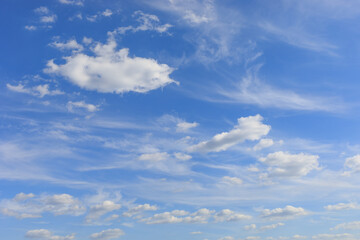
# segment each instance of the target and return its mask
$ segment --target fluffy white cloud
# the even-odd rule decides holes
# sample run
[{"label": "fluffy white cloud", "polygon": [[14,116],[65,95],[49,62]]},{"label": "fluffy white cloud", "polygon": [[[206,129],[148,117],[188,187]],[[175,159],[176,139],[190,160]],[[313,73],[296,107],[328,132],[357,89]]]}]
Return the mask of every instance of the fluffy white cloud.
[{"label": "fluffy white cloud", "polygon": [[84,101],[80,101],[76,102],[69,101],[67,104],[67,108],[69,112],[73,112],[74,110],[74,108],[81,108],[87,110],[89,112],[93,112],[98,111],[98,107],[96,105],[85,103]]},{"label": "fluffy white cloud", "polygon": [[242,214],[237,212],[235,212],[229,209],[224,209],[214,215],[214,218],[215,222],[230,222],[234,221],[247,220],[252,218],[251,216]]},{"label": "fluffy white cloud", "polygon": [[344,166],[346,168],[350,170],[349,172],[345,172],[345,173],[358,172],[360,171],[360,154],[356,155],[352,157],[346,158],[346,160]]},{"label": "fluffy white cloud", "polygon": [[90,238],[96,240],[102,240],[117,239],[124,235],[125,233],[124,234],[123,230],[119,229],[115,228],[117,229],[110,229],[104,230],[98,233],[91,234]]},{"label": "fluffy white cloud", "polygon": [[148,204],[142,204],[144,205],[139,205],[135,207],[131,208],[127,211],[123,213],[123,216],[128,217],[134,217],[132,216],[137,215],[145,211],[154,211],[158,209],[157,206],[155,206]]},{"label": "fluffy white cloud", "polygon": [[60,95],[64,94],[65,93],[59,90],[49,90],[49,85],[47,84],[35,86],[30,88],[26,88],[24,85],[20,84],[19,84],[16,86],[10,84],[6,84],[7,88],[12,91],[21,93],[25,93],[42,98],[47,95],[51,96]]},{"label": "fluffy white cloud", "polygon": [[336,227],[331,228],[331,230],[336,230],[340,229],[353,230],[360,229],[360,221],[354,221],[352,222],[342,223],[335,226]]},{"label": "fluffy white cloud", "polygon": [[63,42],[55,41],[51,43],[50,42],[50,47],[51,46],[58,49],[63,51],[66,50],[81,51],[83,50],[83,46],[76,41],[75,39],[71,39],[66,42]]},{"label": "fluffy white cloud", "polygon": [[20,219],[29,218],[36,218],[41,217],[42,213],[47,212],[51,213],[55,215],[70,215],[77,216],[81,215],[85,213],[86,209],[80,201],[72,196],[67,194],[44,195],[37,197],[32,194],[27,194],[19,193],[14,198],[9,200],[5,199],[0,202],[0,212],[4,215],[15,217]]},{"label": "fluffy white cloud", "polygon": [[310,171],[319,169],[319,165],[318,160],[319,156],[315,155],[310,155],[302,153],[298,154],[292,154],[285,152],[281,151],[269,154],[265,157],[258,160],[270,167],[267,169],[269,177],[301,177],[307,175]]},{"label": "fluffy white cloud", "polygon": [[246,140],[259,140],[262,136],[267,135],[270,130],[270,126],[266,125],[262,123],[263,118],[259,115],[255,115],[257,116],[242,117],[238,119],[238,125],[235,126],[233,130],[215,135],[211,140],[202,142],[194,146],[190,147],[189,151],[208,152],[217,152],[224,151],[233,146]]},{"label": "fluffy white cloud", "polygon": [[261,217],[267,219],[273,220],[274,219],[288,219],[296,217],[301,216],[307,215],[308,213],[307,211],[300,207],[295,207],[288,205],[284,208],[276,208],[271,210],[269,209],[264,209],[262,212]]},{"label": "fluffy white cloud", "polygon": [[339,204],[332,205],[328,205],[324,207],[326,210],[333,211],[345,210],[354,209],[360,209],[360,206],[356,203],[337,203]]},{"label": "fluffy white cloud", "polygon": [[52,59],[47,64],[47,68],[43,71],[50,73],[61,75],[82,88],[89,90],[94,90],[105,93],[123,93],[132,91],[135,92],[144,93],[167,85],[171,83],[178,83],[169,77],[169,76],[174,69],[165,64],[158,64],[156,60],[144,58],[128,56],[128,49],[122,49],[116,52],[116,42],[112,39],[106,44],[102,44],[98,43],[92,50],[96,56],[86,55],[82,53],[74,54],[65,58],[66,63],[62,65],[56,65]]},{"label": "fluffy white cloud", "polygon": [[35,197],[36,196],[32,193],[27,194],[23,193],[18,193],[20,194],[16,194],[14,198],[13,199],[13,200],[18,201],[24,201],[31,198]]},{"label": "fluffy white cloud", "polygon": [[258,151],[264,148],[267,148],[273,145],[274,143],[275,142],[271,139],[261,139],[253,148],[254,151]]},{"label": "fluffy white cloud", "polygon": [[46,229],[34,229],[36,230],[31,230],[26,233],[25,237],[33,239],[46,240],[70,240],[75,239],[75,234],[64,236],[53,235],[52,232]]},{"label": "fluffy white cloud", "polygon": [[60,3],[70,5],[74,5],[83,6],[83,0],[59,0]]},{"label": "fluffy white cloud", "polygon": [[110,9],[106,9],[106,10],[102,12],[102,15],[106,17],[110,17],[113,13]]},{"label": "fluffy white cloud", "polygon": [[113,201],[107,200],[100,204],[94,205],[96,206],[91,206],[88,214],[85,219],[87,220],[85,221],[89,223],[91,222],[98,219],[102,216],[108,213],[121,208],[121,205],[119,204],[114,203]]}]

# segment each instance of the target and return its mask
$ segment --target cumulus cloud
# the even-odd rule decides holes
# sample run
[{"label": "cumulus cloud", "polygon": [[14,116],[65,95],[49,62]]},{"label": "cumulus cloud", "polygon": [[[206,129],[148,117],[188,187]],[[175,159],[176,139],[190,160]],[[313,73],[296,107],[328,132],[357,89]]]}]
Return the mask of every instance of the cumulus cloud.
[{"label": "cumulus cloud", "polygon": [[144,205],[139,205],[129,209],[129,210],[123,213],[123,216],[128,217],[132,217],[136,215],[140,214],[145,211],[156,211],[158,209],[157,206],[155,206],[148,204],[142,204]]},{"label": "cumulus cloud", "polygon": [[67,104],[67,108],[69,112],[74,112],[75,107],[76,108],[79,108],[84,109],[89,112],[93,112],[98,111],[98,107],[96,105],[85,103],[84,101],[80,101],[76,102],[69,101]]},{"label": "cumulus cloud", "polygon": [[88,55],[81,53],[74,54],[71,56],[65,57],[66,63],[62,65],[56,65],[52,59],[47,64],[47,68],[43,71],[50,73],[61,75],[80,87],[89,90],[94,90],[105,93],[118,93],[135,92],[144,93],[167,85],[171,83],[178,83],[169,77],[174,69],[165,64],[159,64],[156,60],[138,57],[128,57],[129,50],[125,48],[117,51],[116,48],[117,44],[114,40],[110,40],[107,44],[98,43],[92,50],[95,56]]},{"label": "cumulus cloud", "polygon": [[182,210],[174,210],[171,212],[167,212],[156,214],[149,218],[142,219],[141,221],[146,223],[147,224],[151,224],[180,223],[207,223],[209,219],[214,211],[204,208],[192,213],[190,213],[186,211]]},{"label": "cumulus cloud", "polygon": [[70,240],[75,239],[75,234],[64,236],[52,235],[54,234],[50,231],[46,229],[34,229],[36,230],[31,230],[26,233],[25,237],[33,239],[44,240]]},{"label": "cumulus cloud", "polygon": [[117,228],[115,229],[110,229],[104,230],[98,233],[95,233],[91,234],[90,238],[94,240],[102,240],[117,239],[124,235],[125,233],[124,234],[123,230]]},{"label": "cumulus cloud", "polygon": [[141,11],[136,11],[132,16],[137,18],[136,19],[139,24],[138,26],[134,26],[120,27],[108,34],[124,34],[129,31],[133,32],[144,31],[155,31],[159,33],[163,33],[169,31],[167,30],[173,26],[169,24],[165,24],[161,25],[160,22],[159,18],[155,15],[148,14],[144,13]]},{"label": "cumulus cloud", "polygon": [[20,194],[16,194],[14,198],[13,199],[13,200],[18,201],[24,201],[31,198],[35,197],[36,196],[32,193],[27,194],[23,193],[18,193]]},{"label": "cumulus cloud", "polygon": [[344,166],[347,169],[349,169],[349,171],[344,173],[346,174],[355,173],[360,171],[360,154],[359,154],[352,157],[346,158],[346,160]]},{"label": "cumulus cloud", "polygon": [[13,199],[5,199],[0,202],[0,212],[4,215],[14,217],[19,219],[30,218],[38,218],[42,216],[42,213],[48,212],[54,215],[69,215],[78,216],[84,214],[86,210],[85,206],[76,198],[68,194],[42,195],[37,197],[33,194],[25,194],[21,193],[16,195]]},{"label": "cumulus cloud", "polygon": [[48,84],[40,85],[28,88],[21,84],[18,84],[17,86],[9,84],[6,85],[8,89],[14,92],[24,93],[28,94],[42,98],[47,95],[52,96],[65,94],[61,91],[56,89],[57,90],[50,90]]},{"label": "cumulus cloud", "polygon": [[356,203],[337,203],[339,204],[332,205],[328,205],[324,207],[326,210],[331,211],[348,210],[353,209],[360,209],[360,206]]},{"label": "cumulus cloud", "polygon": [[267,148],[273,145],[274,143],[275,142],[271,139],[261,139],[253,148],[254,151],[258,151],[262,149]]},{"label": "cumulus cloud", "polygon": [[217,152],[224,151],[233,146],[239,143],[243,142],[247,140],[259,140],[262,136],[267,135],[270,130],[270,126],[266,125],[262,123],[263,118],[259,115],[254,115],[256,116],[242,117],[238,119],[238,125],[235,126],[233,130],[215,135],[211,140],[202,142],[194,146],[190,147],[189,151],[195,151],[207,153],[208,152]]},{"label": "cumulus cloud", "polygon": [[252,218],[251,216],[242,214],[242,213],[235,212],[229,209],[224,209],[214,215],[214,218],[215,222],[230,222],[243,220],[247,220]]},{"label": "cumulus cloud", "polygon": [[303,216],[308,214],[309,213],[302,208],[300,207],[295,207],[288,205],[284,208],[276,208],[271,210],[269,209],[264,209],[262,212],[261,217],[265,219],[271,219],[269,220],[280,219],[288,219],[300,216]]},{"label": "cumulus cloud", "polygon": [[264,157],[258,160],[268,166],[267,172],[268,171],[267,175],[270,177],[299,177],[306,176],[310,171],[315,170],[320,170],[318,160],[319,156],[315,155],[310,155],[302,153],[298,154],[291,154],[286,152],[278,151],[280,152],[271,153]]},{"label": "cumulus cloud", "polygon": [[74,39],[71,39],[66,42],[63,42],[55,41],[49,44],[51,46],[58,49],[63,51],[66,50],[81,51],[83,50],[83,46],[80,44]]},{"label": "cumulus cloud", "polygon": [[88,214],[85,219],[87,223],[89,223],[100,218],[102,216],[108,213],[121,208],[121,205],[119,204],[114,203],[113,201],[107,200],[100,204],[94,205],[96,206],[91,206]]}]

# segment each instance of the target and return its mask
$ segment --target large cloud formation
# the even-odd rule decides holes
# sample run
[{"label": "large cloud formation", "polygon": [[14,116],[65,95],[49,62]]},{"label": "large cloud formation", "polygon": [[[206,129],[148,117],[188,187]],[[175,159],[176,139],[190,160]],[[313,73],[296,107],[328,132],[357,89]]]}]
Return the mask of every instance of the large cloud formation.
[{"label": "large cloud formation", "polygon": [[178,83],[169,77],[174,69],[165,64],[159,64],[156,60],[138,57],[128,57],[129,50],[125,48],[116,51],[117,43],[113,40],[109,40],[107,44],[98,43],[95,47],[91,49],[95,56],[93,56],[82,53],[75,53],[71,56],[65,57],[66,64],[58,65],[52,59],[47,63],[47,67],[44,71],[47,73],[52,73],[60,75],[64,77],[82,88],[89,90],[94,90],[105,93],[114,93],[137,92],[144,93],[167,85],[171,83]]}]

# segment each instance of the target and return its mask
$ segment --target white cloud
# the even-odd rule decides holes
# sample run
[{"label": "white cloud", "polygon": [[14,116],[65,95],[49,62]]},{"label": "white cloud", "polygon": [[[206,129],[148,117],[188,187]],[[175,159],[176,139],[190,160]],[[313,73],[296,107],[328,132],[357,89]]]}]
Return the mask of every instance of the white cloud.
[{"label": "white cloud", "polygon": [[73,112],[74,110],[74,108],[81,108],[87,110],[89,112],[93,112],[98,111],[98,106],[91,104],[85,103],[84,101],[80,101],[76,102],[69,101],[67,104],[67,108],[69,112]]},{"label": "white cloud", "polygon": [[324,207],[326,210],[331,211],[348,210],[353,209],[360,209],[360,206],[356,203],[337,203],[339,204],[332,205],[328,205]]},{"label": "white cloud", "polygon": [[196,122],[188,122],[183,119],[180,118],[169,114],[166,114],[157,119],[158,124],[166,131],[171,130],[172,130],[174,127],[176,132],[186,133],[193,128],[194,128],[200,125]]},{"label": "white cloud", "polygon": [[110,229],[104,230],[98,233],[91,234],[90,238],[96,240],[102,240],[117,239],[124,235],[125,233],[124,234],[123,230],[119,229],[115,228],[117,229]]},{"label": "white cloud", "polygon": [[344,166],[346,168],[350,170],[350,172],[344,172],[347,173],[355,173],[360,171],[360,154],[359,154],[352,157],[346,158],[346,160]]},{"label": "white cloud", "polygon": [[49,90],[49,85],[47,84],[35,86],[30,88],[26,88],[24,85],[20,84],[19,84],[16,86],[10,84],[6,84],[7,88],[12,91],[21,93],[25,93],[42,98],[47,95],[52,96],[61,95],[65,93],[61,91],[56,89],[57,90]]},{"label": "white cloud", "polygon": [[35,230],[31,230],[26,233],[25,237],[33,239],[46,240],[70,240],[75,239],[75,234],[64,236],[53,235],[52,232],[46,229],[37,229]]},{"label": "white cloud", "polygon": [[235,240],[235,238],[231,236],[224,236],[226,237],[222,237],[217,240]]},{"label": "white cloud", "polygon": [[127,211],[123,213],[123,216],[128,217],[132,217],[141,213],[145,211],[156,211],[158,209],[157,206],[155,206],[148,204],[142,204],[144,205],[139,205],[135,207],[131,208]]},{"label": "white cloud", "polygon": [[272,220],[277,219],[288,219],[300,216],[303,216],[308,214],[309,213],[302,208],[300,207],[295,207],[288,205],[284,208],[276,208],[271,210],[269,209],[264,209],[262,212],[261,217],[263,218]]},{"label": "white cloud", "polygon": [[94,90],[105,93],[116,93],[135,92],[144,93],[167,85],[171,83],[178,83],[169,77],[169,76],[174,69],[165,64],[158,64],[156,60],[138,57],[128,57],[128,49],[122,49],[116,52],[116,42],[111,40],[106,44],[102,44],[98,43],[92,50],[96,56],[91,56],[80,53],[74,54],[65,58],[66,63],[62,65],[56,65],[52,59],[47,63],[47,67],[44,71],[48,73],[54,73],[62,76],[79,86],[88,90]]},{"label": "white cloud", "polygon": [[102,15],[106,17],[110,17],[113,13],[110,9],[106,9],[106,10],[102,12]]},{"label": "white cloud", "polygon": [[227,184],[234,185],[241,185],[243,183],[242,179],[235,177],[225,176],[223,177],[222,178],[222,182]]},{"label": "white cloud", "polygon": [[77,216],[81,215],[85,213],[86,209],[80,201],[72,196],[67,194],[44,195],[36,197],[32,194],[25,194],[21,193],[16,195],[14,199],[7,200],[7,199],[0,201],[0,212],[4,215],[15,217],[20,219],[29,218],[37,218],[41,217],[42,213],[49,212],[56,216],[59,215],[70,215]]},{"label": "white cloud", "polygon": [[320,234],[313,236],[312,235],[312,239],[321,240],[354,240],[358,239],[356,238],[351,234],[347,233],[342,233],[340,234]]},{"label": "white cloud", "polygon": [[258,26],[267,32],[275,36],[281,41],[294,46],[318,52],[324,52],[329,54],[333,54],[333,51],[338,47],[306,32],[302,28],[295,26],[290,27],[292,28],[280,27],[276,26],[268,22],[263,22]]},{"label": "white cloud", "polygon": [[74,5],[83,6],[83,4],[84,0],[59,0],[60,3],[70,5]]},{"label": "white cloud", "polygon": [[23,193],[18,193],[20,194],[16,194],[16,195],[13,199],[16,201],[24,201],[31,198],[35,197],[36,196],[32,193],[27,194]]},{"label": "white cloud", "polygon": [[258,151],[262,149],[267,148],[273,145],[274,143],[275,142],[271,139],[261,139],[253,148],[254,151]]},{"label": "white cloud", "polygon": [[39,14],[46,14],[50,13],[50,11],[47,7],[43,6],[37,8],[33,11]]},{"label": "white cloud", "polygon": [[224,151],[233,146],[246,140],[259,140],[262,136],[267,135],[270,130],[270,126],[266,125],[262,123],[263,118],[259,115],[255,115],[257,116],[242,117],[238,119],[238,125],[235,126],[233,130],[215,135],[211,140],[202,142],[194,146],[189,149],[191,151],[195,151],[207,153],[208,152],[217,152]]},{"label": "white cloud", "polygon": [[210,101],[233,103],[250,104],[257,105],[261,107],[271,107],[283,109],[303,110],[312,111],[323,111],[334,112],[342,110],[341,102],[335,102],[331,99],[319,97],[307,96],[299,94],[290,90],[276,88],[259,79],[256,75],[260,69],[261,65],[257,65],[247,70],[247,74],[240,81],[232,82],[230,87],[226,88],[222,87],[215,87],[217,94],[221,97],[213,97],[214,93],[213,92],[211,97],[204,98]]},{"label": "white cloud", "polygon": [[198,235],[203,233],[200,231],[193,231],[195,232],[190,232],[191,235]]},{"label": "white cloud", "polygon": [[244,226],[244,230],[248,230],[247,231],[251,230],[255,230],[257,228],[256,224],[252,224]]},{"label": "white cloud", "polygon": [[175,158],[182,161],[186,161],[191,159],[193,157],[189,155],[184,153],[177,152],[175,153],[174,154]]},{"label": "white cloud", "polygon": [[171,223],[169,224],[178,223],[207,223],[209,219],[214,211],[204,208],[192,213],[190,213],[186,211],[182,210],[174,210],[171,212],[167,212],[156,214],[149,218],[142,219],[141,222],[145,222],[147,224],[162,224]]},{"label": "white cloud", "polygon": [[26,30],[33,31],[37,29],[37,27],[33,25],[26,25],[25,28]]},{"label": "white cloud", "polygon": [[51,46],[58,49],[63,51],[66,50],[81,51],[83,50],[83,46],[76,41],[75,39],[71,39],[66,42],[60,42],[56,41],[51,43],[50,46]]},{"label": "white cloud", "polygon": [[177,125],[176,131],[179,132],[187,132],[189,129],[197,127],[199,124],[195,122],[191,123],[187,122],[183,121],[185,122],[181,122],[177,123],[176,127]]},{"label": "white cloud", "polygon": [[114,203],[113,201],[107,200],[100,204],[94,205],[96,206],[91,206],[88,214],[85,219],[86,219],[86,222],[89,223],[100,218],[102,216],[108,213],[121,208],[121,205],[119,204]]},{"label": "white cloud", "polygon": [[141,11],[136,11],[133,15],[133,17],[136,17],[139,24],[138,26],[134,27],[135,26],[120,27],[113,31],[108,34],[124,34],[129,31],[133,32],[144,31],[155,31],[161,33],[167,32],[169,28],[173,26],[169,24],[165,24],[161,25],[159,19],[156,15],[146,14]]},{"label": "white cloud", "polygon": [[141,154],[138,159],[142,161],[154,161],[152,162],[162,161],[166,160],[170,158],[170,155],[168,153],[164,152],[158,152],[156,153],[151,153]]},{"label": "white cloud", "polygon": [[341,229],[350,230],[355,230],[360,229],[360,221],[355,221],[351,222],[343,223],[337,225],[334,227],[329,230],[337,230]]},{"label": "white cloud", "polygon": [[318,160],[319,156],[315,155],[310,155],[302,153],[298,154],[291,154],[286,152],[278,151],[280,152],[270,153],[266,157],[258,159],[259,161],[269,166],[267,175],[270,177],[299,177],[306,176],[310,171],[315,170],[320,170]]},{"label": "white cloud", "polygon": [[215,222],[231,222],[235,221],[248,220],[252,218],[251,216],[242,214],[237,212],[235,212],[229,209],[224,209],[214,215],[214,218]]},{"label": "white cloud", "polygon": [[282,223],[277,223],[273,224],[267,225],[260,227],[260,231],[272,230],[273,229],[277,228],[281,226],[283,226],[286,224]]},{"label": "white cloud", "polygon": [[45,23],[54,23],[56,21],[57,17],[54,13],[53,15],[44,16],[40,17],[40,22]]}]

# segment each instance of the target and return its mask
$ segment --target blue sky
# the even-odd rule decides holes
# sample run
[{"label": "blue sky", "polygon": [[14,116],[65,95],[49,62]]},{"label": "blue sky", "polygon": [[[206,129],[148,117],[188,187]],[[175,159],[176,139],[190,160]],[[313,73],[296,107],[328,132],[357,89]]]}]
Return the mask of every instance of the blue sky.
[{"label": "blue sky", "polygon": [[5,240],[29,239],[52,240],[90,239],[95,240],[121,239],[136,240],[144,239],[247,240],[284,240],[288,239],[349,240],[360,238],[359,201],[360,141],[359,111],[360,35],[360,0],[323,0],[227,1],[205,0],[121,0],[2,0],[0,11],[0,80],[0,134],[0,229]]}]

